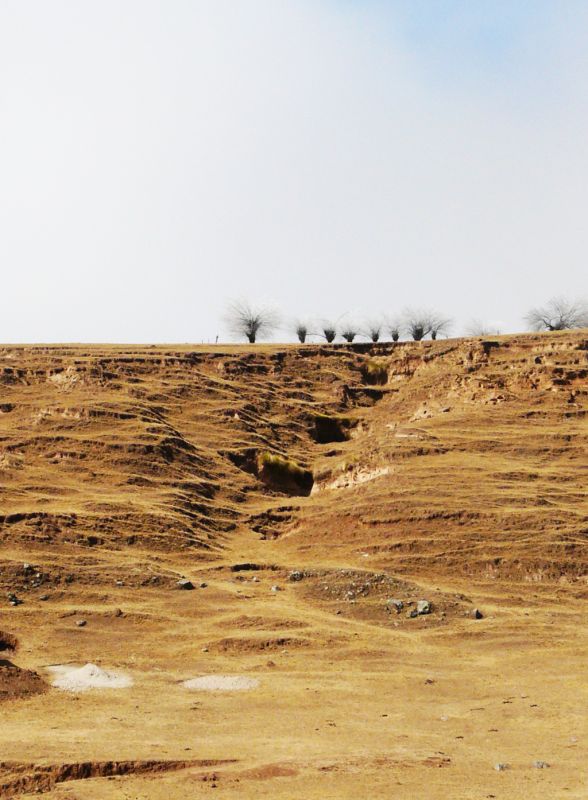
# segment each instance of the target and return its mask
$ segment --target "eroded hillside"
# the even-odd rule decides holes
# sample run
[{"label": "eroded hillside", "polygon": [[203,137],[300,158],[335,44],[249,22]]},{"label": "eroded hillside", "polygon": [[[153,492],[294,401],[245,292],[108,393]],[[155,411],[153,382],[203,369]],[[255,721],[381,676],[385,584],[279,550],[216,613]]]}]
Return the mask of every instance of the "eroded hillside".
[{"label": "eroded hillside", "polygon": [[[372,797],[432,798],[583,796],[587,638],[582,609],[588,594],[588,339],[585,332],[378,345],[218,347],[5,346],[0,349],[0,585],[5,598],[0,613],[0,670],[1,732],[0,797],[25,796],[27,792],[81,798],[200,796],[213,785],[229,797],[356,797],[368,787]],[[72,694],[51,686],[52,670],[85,664],[81,674],[106,680],[111,668],[126,674],[121,687]],[[251,691],[194,693],[181,685],[183,679],[235,675],[252,686]]]}]

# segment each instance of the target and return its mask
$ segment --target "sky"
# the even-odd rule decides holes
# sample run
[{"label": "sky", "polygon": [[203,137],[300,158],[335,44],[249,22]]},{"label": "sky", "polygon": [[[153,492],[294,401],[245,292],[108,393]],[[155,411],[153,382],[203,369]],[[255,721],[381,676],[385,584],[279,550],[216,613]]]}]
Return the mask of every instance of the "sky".
[{"label": "sky", "polygon": [[588,4],[581,0],[0,0],[0,332],[1,342],[203,342],[229,339],[222,320],[226,304],[236,298],[277,307],[285,320],[277,339],[291,339],[290,320],[346,317],[357,322],[400,313],[406,307],[431,308],[455,320],[454,333],[461,333],[473,318],[505,332],[523,330],[526,311],[558,294],[576,298],[588,295]]}]

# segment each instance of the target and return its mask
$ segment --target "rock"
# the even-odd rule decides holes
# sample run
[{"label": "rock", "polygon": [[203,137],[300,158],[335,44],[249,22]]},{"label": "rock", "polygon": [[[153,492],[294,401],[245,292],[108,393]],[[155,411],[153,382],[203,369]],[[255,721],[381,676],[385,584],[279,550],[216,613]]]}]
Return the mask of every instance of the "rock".
[{"label": "rock", "polygon": [[202,648],[202,652],[205,653],[209,652],[209,649],[207,647],[203,647],[205,648]]},{"label": "rock", "polygon": [[416,608],[417,615],[428,615],[431,611],[431,603],[427,600],[418,600]]},{"label": "rock", "polygon": [[292,572],[291,572],[289,576],[289,580],[295,582],[300,581],[302,580],[304,576],[302,572],[297,570]]},{"label": "rock", "polygon": [[119,608],[117,608],[114,613],[114,616],[118,618],[123,616],[123,611]]},{"label": "rock", "polygon": [[484,616],[482,612],[477,608],[475,608],[470,612],[469,616],[473,619],[474,619],[478,620],[483,618]]},{"label": "rock", "polygon": [[31,564],[27,563],[24,563],[23,566],[23,572],[24,570],[25,574],[31,572],[33,568],[32,568]]},{"label": "rock", "polygon": [[46,601],[49,599],[49,595],[48,594],[44,594],[39,597],[40,602],[41,601]]},{"label": "rock", "polygon": [[537,760],[533,762],[533,767],[538,769],[542,769],[549,768],[550,765],[546,762],[541,760]]},{"label": "rock", "polygon": [[388,599],[386,602],[386,608],[388,612],[395,611],[397,614],[401,612],[404,607],[403,601],[398,599]]},{"label": "rock", "polygon": [[87,625],[87,621],[85,619],[81,619],[76,621],[76,626],[80,627],[84,627]]},{"label": "rock", "polygon": [[406,613],[407,618],[416,618],[418,615],[418,611],[415,609],[411,609]]},{"label": "rock", "polygon": [[205,582],[201,582],[199,585],[200,588],[207,588],[208,584]]},{"label": "rock", "polygon": [[506,763],[499,763],[495,764],[494,769],[497,771],[504,771],[508,769],[509,765]]},{"label": "rock", "polygon": [[252,582],[260,582],[260,579],[256,576],[255,575],[252,579],[251,578]]},{"label": "rock", "polygon": [[23,603],[21,599],[17,597],[17,595],[13,593],[9,593],[8,596],[8,600],[11,606],[15,607]]},{"label": "rock", "polygon": [[120,587],[124,586],[124,581],[120,580],[117,580],[115,583],[116,586]]},{"label": "rock", "polygon": [[187,579],[183,578],[179,580],[178,580],[176,584],[176,588],[183,590],[193,590],[194,586],[192,582]]},{"label": "rock", "polygon": [[271,591],[273,592],[277,592],[281,591],[281,587],[277,585],[275,585],[271,587]]}]

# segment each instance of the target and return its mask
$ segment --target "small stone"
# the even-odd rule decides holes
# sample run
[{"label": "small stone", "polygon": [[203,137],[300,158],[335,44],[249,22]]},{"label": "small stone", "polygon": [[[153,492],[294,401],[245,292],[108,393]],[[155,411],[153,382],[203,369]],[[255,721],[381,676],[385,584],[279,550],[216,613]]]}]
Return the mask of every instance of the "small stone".
[{"label": "small stone", "polygon": [[506,763],[499,763],[495,764],[494,769],[497,771],[504,771],[508,769],[509,765]]},{"label": "small stone", "polygon": [[394,610],[397,614],[401,612],[404,607],[403,601],[398,599],[388,599],[386,602],[386,610],[390,612]]},{"label": "small stone", "polygon": [[123,611],[119,608],[117,608],[114,613],[114,616],[118,618],[123,616]]},{"label": "small stone", "polygon": [[124,581],[120,580],[117,580],[115,583],[116,586],[120,587],[124,586]]},{"label": "small stone", "polygon": [[290,581],[297,582],[302,580],[304,576],[302,572],[297,570],[290,573],[289,578]]},{"label": "small stone", "polygon": [[431,605],[429,601],[424,599],[418,601],[417,604],[416,611],[418,615],[428,615],[431,611]]},{"label": "small stone", "polygon": [[470,617],[477,620],[482,619],[484,615],[483,614],[478,608],[474,608],[470,613]]},{"label": "small stone", "polygon": [[406,613],[407,618],[416,618],[418,615],[418,611],[415,609],[411,609]]},{"label": "small stone", "polygon": [[205,582],[201,582],[199,585],[200,588],[207,588],[208,584]]},{"label": "small stone", "polygon": [[209,649],[207,647],[203,647],[205,648],[202,648],[202,652],[205,653],[209,652]]},{"label": "small stone", "polygon": [[87,625],[87,621],[85,619],[81,619],[76,621],[76,626],[80,627],[84,627]]},{"label": "small stone", "polygon": [[194,586],[192,582],[187,579],[183,578],[179,580],[178,580],[176,584],[176,588],[183,590],[193,590]]},{"label": "small stone", "polygon": [[11,606],[15,607],[19,605],[23,602],[20,598],[18,598],[16,594],[12,593],[8,593],[8,600]]},{"label": "small stone", "polygon": [[537,760],[533,762],[533,767],[538,769],[542,769],[549,768],[550,765],[546,762],[541,760]]},{"label": "small stone", "polygon": [[260,582],[260,579],[256,576],[254,576],[251,580],[253,581],[251,582],[256,582],[256,583]]},{"label": "small stone", "polygon": [[24,563],[23,566],[23,570],[26,574],[27,573],[33,570],[31,564],[27,563]]},{"label": "small stone", "polygon": [[277,592],[281,591],[281,587],[277,586],[279,585],[275,585],[271,587],[271,591],[273,592]]},{"label": "small stone", "polygon": [[49,595],[48,594],[44,594],[39,597],[40,602],[41,601],[46,601],[49,599]]}]

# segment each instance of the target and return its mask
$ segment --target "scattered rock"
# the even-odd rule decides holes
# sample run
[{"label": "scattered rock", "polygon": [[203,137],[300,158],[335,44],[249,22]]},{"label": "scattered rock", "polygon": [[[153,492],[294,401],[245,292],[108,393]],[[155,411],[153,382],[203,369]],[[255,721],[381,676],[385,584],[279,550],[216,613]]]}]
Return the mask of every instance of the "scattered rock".
[{"label": "scattered rock", "polygon": [[46,601],[49,599],[49,595],[48,594],[44,594],[39,597],[40,602],[41,601]]},{"label": "scattered rock", "polygon": [[13,593],[9,593],[8,596],[8,600],[11,606],[15,607],[23,603],[21,599],[17,597],[17,595]]},{"label": "scattered rock", "polygon": [[80,627],[84,627],[87,625],[87,621],[85,619],[81,619],[76,621],[76,626]]},{"label": "scattered rock", "polygon": [[406,612],[408,613],[406,614],[407,618],[415,618],[418,616],[418,612],[417,609],[412,609]]},{"label": "scattered rock", "polygon": [[495,764],[494,769],[497,771],[504,771],[508,769],[509,765],[506,763],[499,763]]},{"label": "scattered rock", "polygon": [[199,585],[200,588],[207,588],[208,584],[205,582],[201,582]]},{"label": "scattered rock", "polygon": [[386,602],[386,608],[388,612],[395,611],[397,614],[401,612],[404,607],[404,601],[397,599],[388,599]]},{"label": "scattered rock", "polygon": [[549,768],[550,765],[546,762],[541,760],[537,760],[533,762],[533,767],[538,769],[542,769]]},{"label": "scattered rock", "polygon": [[281,591],[281,587],[277,585],[275,585],[271,587],[271,591],[273,592],[277,592]]},{"label": "scattered rock", "polygon": [[469,614],[472,619],[474,619],[478,620],[483,618],[484,616],[482,612],[477,608],[474,608]]},{"label": "scattered rock", "polygon": [[416,608],[417,615],[428,615],[431,611],[431,603],[427,600],[423,599],[418,601]]},{"label": "scattered rock", "polygon": [[304,576],[302,572],[297,570],[292,572],[291,572],[289,576],[289,580],[295,582],[300,581],[302,580]]},{"label": "scattered rock", "polygon": [[176,584],[176,588],[183,590],[193,590],[194,586],[192,582],[187,579],[183,578],[179,580],[178,580]]},{"label": "scattered rock", "polygon": [[120,580],[117,580],[115,583],[116,586],[120,587],[124,586],[124,581]]}]

